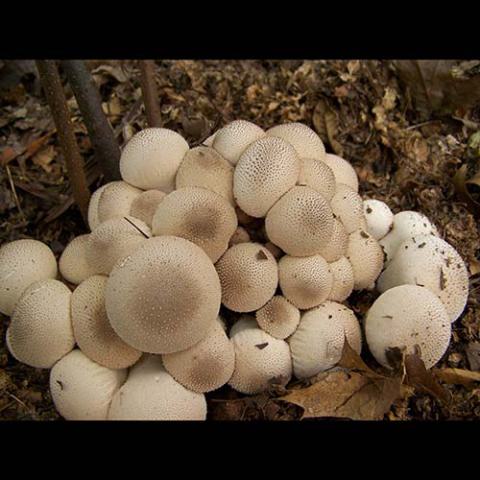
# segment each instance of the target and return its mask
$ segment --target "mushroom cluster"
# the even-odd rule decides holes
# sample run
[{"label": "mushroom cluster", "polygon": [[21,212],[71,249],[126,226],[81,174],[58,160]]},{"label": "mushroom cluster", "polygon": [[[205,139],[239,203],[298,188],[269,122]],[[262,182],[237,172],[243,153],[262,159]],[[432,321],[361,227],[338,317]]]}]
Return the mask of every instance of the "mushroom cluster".
[{"label": "mushroom cluster", "polygon": [[[350,162],[326,152],[320,137],[301,122],[284,124],[265,130],[250,122],[239,119],[224,126],[202,144],[191,148],[179,133],[163,128],[148,128],[137,133],[124,148],[120,161],[121,181],[108,182],[92,194],[88,214],[90,233],[78,236],[67,245],[58,262],[49,247],[36,240],[17,240],[0,247],[0,312],[12,317],[6,335],[7,348],[17,360],[33,367],[50,369],[50,389],[56,408],[65,419],[93,419],[204,420],[207,416],[206,394],[226,385],[247,396],[266,391],[274,385],[286,385],[293,376],[304,380],[338,364],[346,341],[360,355],[363,337],[376,360],[387,369],[390,347],[419,352],[428,368],[438,362],[449,345],[452,322],[462,314],[468,295],[468,274],[464,263],[455,249],[439,237],[436,227],[421,213],[410,211],[394,214],[384,202],[360,197],[358,178]],[[346,303],[353,290],[376,289],[381,293],[361,322]]]}]

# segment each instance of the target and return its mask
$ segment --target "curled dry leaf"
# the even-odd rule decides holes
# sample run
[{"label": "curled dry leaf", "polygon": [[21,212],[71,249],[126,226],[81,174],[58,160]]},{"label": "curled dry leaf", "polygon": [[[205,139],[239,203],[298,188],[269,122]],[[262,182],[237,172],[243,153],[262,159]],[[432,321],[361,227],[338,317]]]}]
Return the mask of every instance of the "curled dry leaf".
[{"label": "curled dry leaf", "polygon": [[313,122],[315,130],[325,143],[329,143],[334,153],[342,157],[344,152],[342,146],[335,138],[338,131],[338,119],[335,113],[328,105],[325,100],[321,99],[317,104],[313,113]]},{"label": "curled dry leaf", "polygon": [[455,368],[446,368],[442,369],[435,369],[434,372],[435,376],[440,380],[448,384],[458,384],[467,386],[475,382],[480,382],[480,372],[476,372],[468,370]]}]

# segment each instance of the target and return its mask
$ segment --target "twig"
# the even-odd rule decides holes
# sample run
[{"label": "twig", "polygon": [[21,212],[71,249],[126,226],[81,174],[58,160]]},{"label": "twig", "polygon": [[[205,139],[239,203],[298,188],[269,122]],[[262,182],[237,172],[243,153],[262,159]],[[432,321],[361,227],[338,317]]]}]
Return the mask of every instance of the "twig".
[{"label": "twig", "polygon": [[154,62],[153,60],[140,60],[139,65],[141,74],[140,78],[142,93],[144,101],[148,124],[151,127],[161,127],[162,124],[157,89],[155,81]]},{"label": "twig", "polygon": [[15,404],[15,401],[10,401],[12,402],[8,403],[2,407],[0,409],[0,413],[9,408]]},{"label": "twig", "polygon": [[13,194],[15,203],[20,214],[22,218],[23,222],[27,222],[23,211],[21,207],[14,183],[12,177],[10,169],[8,165],[5,165],[5,167],[7,174],[10,186],[11,189]]},{"label": "twig", "polygon": [[410,127],[405,128],[405,131],[407,131],[421,127],[427,125],[434,123],[438,123],[440,121],[436,120],[430,120],[424,122],[409,126]]},{"label": "twig", "polygon": [[59,142],[63,152],[66,163],[69,178],[72,188],[74,198],[79,208],[85,222],[87,222],[88,205],[90,196],[90,192],[88,188],[84,168],[84,163],[77,144],[59,74],[54,60],[36,60],[38,70],[40,74],[41,81],[58,132]]},{"label": "twig", "polygon": [[123,218],[146,238],[148,239],[151,238],[136,225],[131,221],[128,218],[124,217]]},{"label": "twig", "polygon": [[13,394],[9,392],[6,392],[8,396],[9,396],[28,410],[30,410],[30,408],[20,399]]}]

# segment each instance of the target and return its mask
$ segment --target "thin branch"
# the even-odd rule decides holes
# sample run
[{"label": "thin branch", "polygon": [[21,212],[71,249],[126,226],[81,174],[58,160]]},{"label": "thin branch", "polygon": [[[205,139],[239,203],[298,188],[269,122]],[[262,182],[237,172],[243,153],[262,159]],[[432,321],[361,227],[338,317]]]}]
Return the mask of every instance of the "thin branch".
[{"label": "thin branch", "polygon": [[142,93],[144,101],[148,124],[151,127],[161,127],[162,125],[160,109],[157,89],[155,81],[155,64],[153,60],[139,60],[139,65],[141,74],[140,78]]},{"label": "thin branch", "polygon": [[84,162],[79,150],[76,140],[58,70],[54,60],[37,60],[36,63],[40,76],[42,85],[57,129],[60,145],[66,162],[67,170],[74,198],[85,222],[87,220],[88,205],[90,196],[90,192],[87,186],[86,175],[84,169]]},{"label": "thin branch", "polygon": [[96,159],[105,177],[106,181],[112,181],[121,179],[119,167],[120,153],[120,149],[118,143],[115,138],[112,127],[102,109],[102,101],[97,87],[90,73],[83,60],[63,60],[62,66],[66,74],[78,104],[94,150]]}]

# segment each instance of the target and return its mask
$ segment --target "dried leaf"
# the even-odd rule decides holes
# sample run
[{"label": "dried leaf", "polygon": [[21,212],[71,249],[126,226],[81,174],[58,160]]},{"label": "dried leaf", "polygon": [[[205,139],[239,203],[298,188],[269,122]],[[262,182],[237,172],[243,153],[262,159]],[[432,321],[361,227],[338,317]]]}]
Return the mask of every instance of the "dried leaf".
[{"label": "dried leaf", "polygon": [[470,211],[476,215],[480,215],[480,206],[471,195],[466,186],[467,178],[467,164],[463,164],[457,171],[453,179],[453,183],[456,191],[460,199],[465,202]]},{"label": "dried leaf", "polygon": [[109,65],[101,65],[93,70],[91,71],[92,75],[106,74],[112,77],[118,81],[118,82],[123,83],[128,80],[125,74],[120,67],[116,67]]},{"label": "dried leaf", "polygon": [[313,113],[313,120],[314,128],[325,143],[329,143],[334,153],[340,156],[343,156],[343,146],[335,139],[338,129],[338,120],[336,114],[330,108],[324,100],[320,100],[317,104]]},{"label": "dried leaf", "polygon": [[435,376],[442,381],[448,384],[454,384],[469,385],[475,382],[480,382],[480,372],[476,372],[468,370],[455,368],[446,368],[442,369],[435,369],[434,372]]},{"label": "dried leaf", "polygon": [[470,342],[465,349],[467,357],[471,370],[476,371],[480,371],[480,342]]},{"label": "dried leaf", "polygon": [[55,149],[53,145],[49,145],[34,155],[32,159],[33,163],[41,167],[45,172],[50,173],[53,167],[50,165],[52,161],[55,157],[56,153]]}]

